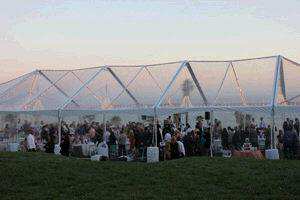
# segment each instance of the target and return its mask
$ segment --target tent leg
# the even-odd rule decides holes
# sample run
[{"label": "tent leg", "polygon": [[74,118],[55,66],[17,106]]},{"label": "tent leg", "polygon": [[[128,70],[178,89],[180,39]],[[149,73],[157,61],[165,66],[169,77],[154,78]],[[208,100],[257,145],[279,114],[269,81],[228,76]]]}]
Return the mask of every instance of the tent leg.
[{"label": "tent leg", "polygon": [[61,137],[62,135],[61,136],[62,132],[61,134],[62,120],[62,114],[61,110],[58,110],[58,143],[60,146],[61,142]]},{"label": "tent leg", "polygon": [[275,147],[275,139],[274,141],[275,135],[275,110],[273,106],[271,114],[272,120],[271,135],[271,149],[274,149]]},{"label": "tent leg", "polygon": [[153,129],[153,134],[154,132],[153,139],[153,143],[156,148],[158,145],[158,141],[156,140],[158,140],[157,136],[158,132],[157,127],[157,120],[158,122],[157,115],[157,111],[155,107],[154,110],[154,114]]},{"label": "tent leg", "polygon": [[[106,115],[104,112],[102,115],[103,119],[103,124],[104,126],[103,137],[107,131],[106,117]],[[105,139],[104,137],[103,140]]]},{"label": "tent leg", "polygon": [[244,117],[243,122],[243,129],[245,132],[246,128],[246,113],[243,113],[243,119]]},{"label": "tent leg", "polygon": [[187,111],[185,114],[185,124],[188,124],[189,122],[189,113]]},{"label": "tent leg", "polygon": [[211,111],[211,115],[210,126],[210,157],[213,157],[213,111]]}]

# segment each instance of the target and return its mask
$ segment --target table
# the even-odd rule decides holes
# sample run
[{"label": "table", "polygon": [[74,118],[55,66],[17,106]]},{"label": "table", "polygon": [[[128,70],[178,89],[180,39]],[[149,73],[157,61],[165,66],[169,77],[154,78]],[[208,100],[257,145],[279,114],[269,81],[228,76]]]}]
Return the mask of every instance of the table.
[{"label": "table", "polygon": [[8,151],[11,152],[17,152],[19,149],[19,143],[13,142],[15,143],[12,142],[10,143],[8,143],[7,148]]},{"label": "table", "polygon": [[147,150],[147,163],[150,163],[159,162],[159,151],[158,147],[148,147]]},{"label": "table", "polygon": [[0,144],[0,152],[6,151],[7,149],[8,142],[5,142],[1,141]]},{"label": "table", "polygon": [[[92,150],[93,152],[96,148],[96,145],[94,143],[90,143],[88,144],[83,144],[75,145],[74,144],[73,149],[77,149],[81,147],[82,155],[86,157],[91,156]],[[78,152],[77,153],[78,155]]]},{"label": "table", "polygon": [[258,159],[262,159],[264,158],[262,153],[260,153],[262,152],[258,150],[254,151],[240,151],[234,150],[233,152],[233,156],[236,157],[250,157]]},{"label": "table", "polygon": [[279,159],[279,154],[278,149],[269,149],[265,151],[265,153],[266,159],[277,160]]}]

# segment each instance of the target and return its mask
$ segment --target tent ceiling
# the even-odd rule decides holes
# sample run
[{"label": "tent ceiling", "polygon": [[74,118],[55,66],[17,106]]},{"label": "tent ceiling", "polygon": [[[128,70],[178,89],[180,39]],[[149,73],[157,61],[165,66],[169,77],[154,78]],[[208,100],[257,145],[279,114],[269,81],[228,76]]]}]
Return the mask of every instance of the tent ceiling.
[{"label": "tent ceiling", "polygon": [[300,102],[300,89],[297,85],[300,81],[300,64],[281,56],[271,56],[259,58],[221,61],[186,61],[147,65],[125,66],[106,66],[82,69],[66,70],[37,70],[5,83],[0,84],[0,112],[37,112],[52,113],[61,110],[65,113],[92,112],[116,112],[139,113],[152,113],[154,108],[161,114],[175,111],[216,110],[245,110],[268,112],[273,108],[285,110],[297,109]]}]

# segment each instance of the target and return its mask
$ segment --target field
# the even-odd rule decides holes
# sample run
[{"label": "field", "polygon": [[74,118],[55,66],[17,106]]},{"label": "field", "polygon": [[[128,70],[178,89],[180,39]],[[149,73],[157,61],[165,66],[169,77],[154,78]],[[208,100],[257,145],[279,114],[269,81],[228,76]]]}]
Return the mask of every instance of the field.
[{"label": "field", "polygon": [[94,162],[39,153],[0,153],[0,199],[257,199],[300,199],[300,160],[292,161],[286,160],[272,161],[248,159],[229,159],[219,158],[195,157],[152,164],[130,162]]}]

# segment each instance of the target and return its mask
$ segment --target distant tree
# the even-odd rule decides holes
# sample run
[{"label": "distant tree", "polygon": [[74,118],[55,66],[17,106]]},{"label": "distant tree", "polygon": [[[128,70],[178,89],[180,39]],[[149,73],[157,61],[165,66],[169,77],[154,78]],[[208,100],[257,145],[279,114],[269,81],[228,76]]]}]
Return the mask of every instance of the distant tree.
[{"label": "distant tree", "polygon": [[252,115],[248,114],[245,114],[241,112],[237,111],[233,114],[235,115],[236,122],[238,126],[238,127],[243,128],[245,125],[245,127],[249,127],[251,122]]},{"label": "distant tree", "polygon": [[192,81],[189,79],[185,79],[181,85],[182,97],[182,103],[181,101],[182,106],[189,107],[191,106],[190,96],[193,90],[194,90],[194,86]]},{"label": "distant tree", "polygon": [[[181,85],[181,90],[183,95],[182,98],[181,106],[186,107],[191,107],[192,105],[190,98],[190,96],[193,90],[194,90],[194,86],[192,81],[189,79],[185,79]],[[187,111],[185,114],[185,123],[187,124],[189,121],[189,114]]]},{"label": "distant tree", "polygon": [[11,124],[15,123],[17,120],[17,116],[14,114],[8,114],[4,116],[4,122],[7,122]]},{"label": "distant tree", "polygon": [[122,121],[122,119],[118,116],[113,116],[110,121],[111,121],[112,124],[116,126],[120,125]]},{"label": "distant tree", "polygon": [[95,115],[85,115],[83,116],[82,117],[83,122],[84,121],[91,122],[95,120]]}]

